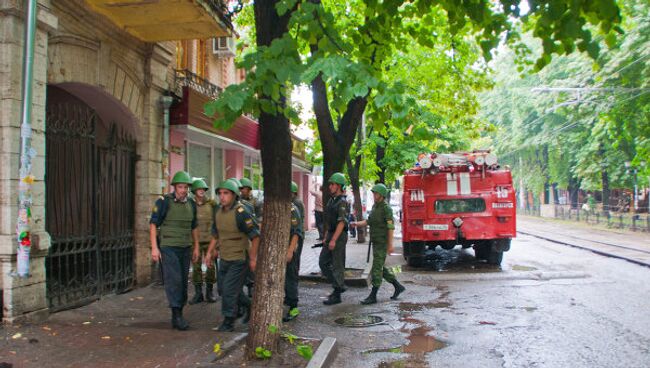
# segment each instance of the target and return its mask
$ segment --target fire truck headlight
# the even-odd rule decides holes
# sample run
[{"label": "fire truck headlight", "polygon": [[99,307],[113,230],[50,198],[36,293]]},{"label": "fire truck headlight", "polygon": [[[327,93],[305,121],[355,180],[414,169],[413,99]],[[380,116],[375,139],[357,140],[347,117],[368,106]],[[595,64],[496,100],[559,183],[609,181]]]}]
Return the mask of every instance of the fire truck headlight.
[{"label": "fire truck headlight", "polygon": [[463,221],[460,217],[456,217],[452,222],[455,227],[461,227],[463,223]]},{"label": "fire truck headlight", "polygon": [[490,153],[485,156],[485,164],[487,164],[489,166],[495,165],[497,162],[497,157],[495,154],[491,153]]},{"label": "fire truck headlight", "polygon": [[481,155],[475,158],[475,164],[480,166],[484,164],[485,162],[485,157]]}]

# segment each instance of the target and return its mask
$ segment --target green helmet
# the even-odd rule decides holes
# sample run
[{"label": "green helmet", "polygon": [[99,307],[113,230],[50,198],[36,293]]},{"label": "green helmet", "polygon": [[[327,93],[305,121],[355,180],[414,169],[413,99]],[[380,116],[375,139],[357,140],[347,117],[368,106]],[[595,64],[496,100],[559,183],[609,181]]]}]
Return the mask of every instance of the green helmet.
[{"label": "green helmet", "polygon": [[297,193],[298,191],[298,186],[293,180],[291,183],[291,192],[293,193]]},{"label": "green helmet", "polygon": [[239,179],[238,179],[234,177],[228,179],[226,180],[230,180],[232,181],[237,185],[238,189],[242,187],[242,184]]},{"label": "green helmet", "polygon": [[206,190],[209,188],[204,179],[200,178],[196,178],[192,183],[192,189],[191,187],[192,192],[194,192],[199,189],[203,189]]},{"label": "green helmet", "polygon": [[374,185],[371,190],[373,192],[380,194],[382,197],[387,198],[389,190],[388,189],[384,184],[380,183]]},{"label": "green helmet", "polygon": [[340,173],[341,172],[337,172],[333,174],[332,175],[329,180],[328,183],[333,183],[338,184],[340,185],[342,189],[344,189],[346,184],[346,180],[344,174]]},{"label": "green helmet", "polygon": [[253,189],[253,185],[251,180],[247,178],[242,178],[240,181],[240,188],[247,187],[251,189]]},{"label": "green helmet", "polygon": [[193,182],[189,174],[185,171],[179,171],[175,173],[171,182],[172,185],[181,184],[186,184],[191,185]]},{"label": "green helmet", "polygon": [[216,189],[217,193],[219,189],[226,189],[231,191],[236,195],[240,194],[239,193],[239,187],[237,183],[231,179],[227,179],[229,180],[222,181]]}]

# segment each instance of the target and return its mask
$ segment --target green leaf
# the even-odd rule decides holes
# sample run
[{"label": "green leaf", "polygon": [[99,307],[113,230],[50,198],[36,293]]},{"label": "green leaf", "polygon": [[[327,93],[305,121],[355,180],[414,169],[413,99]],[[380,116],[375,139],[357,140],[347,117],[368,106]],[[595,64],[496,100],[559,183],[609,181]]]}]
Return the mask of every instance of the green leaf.
[{"label": "green leaf", "polygon": [[278,332],[278,327],[274,325],[269,325],[267,329],[270,333],[274,334]]},{"label": "green leaf", "polygon": [[284,333],[283,336],[290,344],[294,344],[294,342],[298,337],[296,335],[289,333]]},{"label": "green leaf", "polygon": [[313,357],[313,349],[311,345],[306,345],[300,344],[302,345],[297,345],[296,349],[299,355],[304,358],[304,359],[309,360]]}]

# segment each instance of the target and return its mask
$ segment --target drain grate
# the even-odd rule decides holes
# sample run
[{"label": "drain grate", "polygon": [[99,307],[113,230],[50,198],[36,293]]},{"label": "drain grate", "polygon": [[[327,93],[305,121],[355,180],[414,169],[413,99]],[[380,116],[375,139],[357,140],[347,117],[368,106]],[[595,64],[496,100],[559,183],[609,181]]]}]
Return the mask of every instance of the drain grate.
[{"label": "drain grate", "polygon": [[375,315],[359,314],[355,315],[348,315],[335,319],[334,323],[347,327],[366,327],[379,325],[384,323],[383,318]]}]

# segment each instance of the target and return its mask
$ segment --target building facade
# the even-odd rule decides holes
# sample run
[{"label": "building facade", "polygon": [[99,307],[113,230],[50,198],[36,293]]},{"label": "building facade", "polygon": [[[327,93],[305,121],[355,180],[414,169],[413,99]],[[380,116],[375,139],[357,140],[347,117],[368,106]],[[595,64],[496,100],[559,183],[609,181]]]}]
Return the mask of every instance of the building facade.
[{"label": "building facade", "polygon": [[30,185],[33,200],[30,213],[31,241],[30,277],[16,277],[18,187],[23,184],[19,176],[22,73],[25,18],[24,0],[0,0],[0,154],[4,163],[0,167],[0,289],[3,321],[10,322],[43,318],[53,311],[79,306],[106,295],[149,283],[152,274],[148,228],[151,203],[168,187],[166,129],[165,101],[176,82],[177,40],[228,36],[232,31],[221,2],[192,0],[180,3],[176,1],[136,2],[117,7],[111,1],[89,0],[38,0],[31,131],[33,153]]},{"label": "building facade", "polygon": [[[231,177],[251,179],[255,195],[262,200],[263,194],[263,177],[260,152],[259,125],[253,116],[240,116],[228,130],[216,129],[213,124],[214,118],[203,113],[205,104],[212,100],[217,99],[224,88],[233,83],[239,83],[245,79],[245,72],[235,66],[235,41],[231,35],[207,40],[178,41],[176,45],[176,66],[174,84],[171,90],[174,100],[170,108],[170,142],[171,146],[170,171],[187,170],[191,176],[204,178],[212,193],[221,181]],[[297,137],[292,135],[292,180],[298,184],[300,197],[306,205],[305,228],[312,227],[312,216],[308,216],[314,208],[309,201],[309,186],[312,180],[311,167],[306,161],[305,142]]]}]

